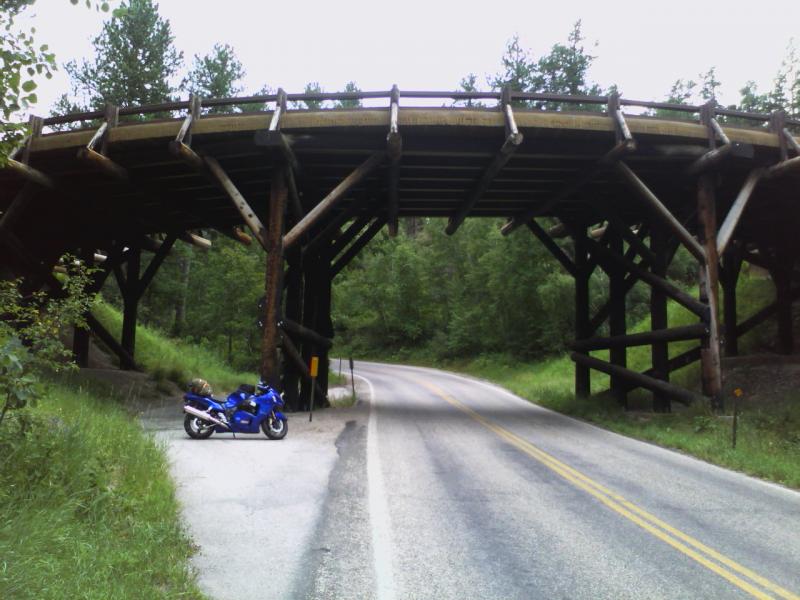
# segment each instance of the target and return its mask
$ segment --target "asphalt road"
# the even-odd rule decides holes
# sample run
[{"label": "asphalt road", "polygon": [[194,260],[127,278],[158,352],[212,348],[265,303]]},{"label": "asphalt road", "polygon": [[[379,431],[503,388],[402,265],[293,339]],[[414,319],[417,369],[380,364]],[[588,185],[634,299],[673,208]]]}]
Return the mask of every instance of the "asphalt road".
[{"label": "asphalt road", "polygon": [[800,497],[798,493],[600,429],[537,407],[490,384],[434,370],[357,362],[358,406],[317,412],[311,425],[303,415],[292,415],[287,439],[275,443],[259,437],[216,436],[208,441],[189,441],[170,413],[150,414],[147,423],[167,445],[187,524],[201,550],[195,560],[202,586],[212,598],[449,599],[616,598],[800,598]]}]

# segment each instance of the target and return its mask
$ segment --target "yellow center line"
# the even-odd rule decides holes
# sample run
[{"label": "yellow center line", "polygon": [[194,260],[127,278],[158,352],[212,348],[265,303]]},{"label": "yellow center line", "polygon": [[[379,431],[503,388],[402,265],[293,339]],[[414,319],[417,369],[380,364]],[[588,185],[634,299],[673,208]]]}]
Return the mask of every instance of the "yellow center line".
[{"label": "yellow center line", "polygon": [[[557,459],[526,440],[487,419],[434,384],[414,378],[419,383],[450,404],[467,414],[476,421],[577,487],[587,492],[608,507],[656,537],[748,593],[757,598],[768,599],[773,597],[732,572],[736,572],[764,588],[787,600],[800,600],[800,597],[752,571],[654,516],[621,496],[598,483],[579,471]],[[712,562],[709,557],[720,563]]]}]

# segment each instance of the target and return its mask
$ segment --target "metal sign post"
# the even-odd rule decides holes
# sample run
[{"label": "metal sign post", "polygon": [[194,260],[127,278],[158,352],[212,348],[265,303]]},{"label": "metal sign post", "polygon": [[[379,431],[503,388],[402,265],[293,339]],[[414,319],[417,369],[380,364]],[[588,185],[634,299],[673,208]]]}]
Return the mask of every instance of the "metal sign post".
[{"label": "metal sign post", "polygon": [[354,362],[352,357],[350,357],[349,360],[349,366],[351,373],[351,379],[352,393],[354,400],[355,398],[355,393],[354,378],[353,374],[354,366]]},{"label": "metal sign post", "polygon": [[316,385],[316,379],[318,374],[319,358],[316,356],[312,356],[311,359],[309,371],[310,371],[311,383],[310,405],[309,416],[309,423],[313,420],[314,397]]}]

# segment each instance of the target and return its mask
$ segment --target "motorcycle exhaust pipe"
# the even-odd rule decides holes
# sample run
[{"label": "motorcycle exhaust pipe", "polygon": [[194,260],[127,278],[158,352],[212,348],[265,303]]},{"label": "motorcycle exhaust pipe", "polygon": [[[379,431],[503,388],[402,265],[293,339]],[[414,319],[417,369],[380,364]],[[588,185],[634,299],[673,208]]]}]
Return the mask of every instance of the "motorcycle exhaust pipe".
[{"label": "motorcycle exhaust pipe", "polygon": [[230,430],[229,425],[212,416],[207,412],[201,411],[193,407],[188,405],[184,405],[184,412],[203,420],[225,428]]}]

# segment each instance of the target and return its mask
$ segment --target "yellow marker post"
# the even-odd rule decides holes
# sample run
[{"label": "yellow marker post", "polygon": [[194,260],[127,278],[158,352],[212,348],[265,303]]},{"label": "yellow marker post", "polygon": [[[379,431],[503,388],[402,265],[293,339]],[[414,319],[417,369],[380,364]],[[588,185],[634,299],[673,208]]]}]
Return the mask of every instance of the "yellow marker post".
[{"label": "yellow marker post", "polygon": [[311,379],[311,392],[310,401],[309,422],[313,421],[313,415],[314,397],[316,385],[316,379],[318,374],[319,362],[319,358],[316,356],[312,356],[310,363],[309,371]]}]

